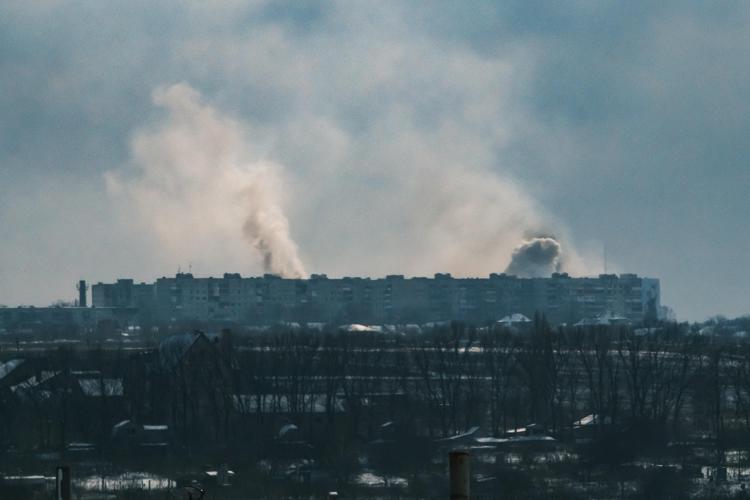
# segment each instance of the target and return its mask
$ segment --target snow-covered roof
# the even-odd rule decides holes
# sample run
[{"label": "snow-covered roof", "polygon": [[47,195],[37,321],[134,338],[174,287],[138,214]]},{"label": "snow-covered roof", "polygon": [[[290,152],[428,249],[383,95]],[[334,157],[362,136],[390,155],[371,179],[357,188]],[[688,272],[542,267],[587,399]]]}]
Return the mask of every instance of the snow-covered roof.
[{"label": "snow-covered roof", "polygon": [[299,429],[296,425],[292,424],[287,424],[283,426],[282,426],[278,433],[278,437],[281,438],[287,437],[289,435],[298,431]]},{"label": "snow-covered roof", "polygon": [[[163,433],[167,433],[169,429],[168,425],[138,425],[130,420],[124,420],[112,426],[112,436],[115,437],[123,435],[134,436],[139,436],[146,439],[163,438]],[[152,443],[138,443],[143,446],[158,446],[167,443],[150,442]]]},{"label": "snow-covered roof", "polygon": [[151,432],[164,432],[168,431],[168,425],[143,425],[142,428],[144,431]]},{"label": "snow-covered roof", "polygon": [[597,425],[601,422],[607,424],[611,423],[611,418],[605,417],[601,421],[599,414],[591,414],[581,418],[573,423],[573,427],[576,428],[586,427],[590,426]]},{"label": "snow-covered roof", "polygon": [[349,332],[382,332],[383,330],[382,326],[374,325],[352,324],[345,325],[341,325],[338,330]]},{"label": "snow-covered roof", "polygon": [[458,434],[437,440],[440,442],[446,442],[457,441],[471,437],[479,431],[479,426],[473,426],[467,431],[463,433]]},{"label": "snow-covered roof", "polygon": [[12,359],[8,361],[0,364],[0,381],[4,378],[25,362],[25,359]]},{"label": "snow-covered roof", "polygon": [[573,325],[576,326],[583,326],[606,325],[611,325],[627,323],[630,321],[628,319],[620,315],[615,314],[608,311],[603,314],[597,316],[593,318],[584,318]]},{"label": "snow-covered roof", "polygon": [[521,313],[514,313],[504,317],[498,321],[498,323],[507,324],[528,323],[533,321]]},{"label": "snow-covered roof", "polygon": [[[294,412],[305,413],[325,413],[327,409],[327,396],[324,394],[310,394],[300,395],[297,400],[296,408],[293,407],[293,403],[289,397],[285,395],[261,395],[260,399],[256,395],[248,394],[236,394],[232,396],[234,409],[238,412],[246,414],[257,413],[290,413]],[[332,410],[337,413],[344,412],[344,405],[340,398],[337,397],[332,400]]]},{"label": "snow-covered roof", "polygon": [[23,381],[18,384],[11,387],[11,391],[15,393],[21,391],[19,392],[29,391],[59,375],[62,372],[56,371],[42,371],[39,376],[33,376]]},{"label": "snow-covered roof", "polygon": [[534,435],[528,436],[523,435],[519,436],[516,436],[504,438],[490,437],[486,437],[476,438],[475,441],[480,444],[489,445],[531,442],[553,442],[557,440],[554,437],[545,435]]},{"label": "snow-covered roof", "polygon": [[125,428],[131,425],[133,425],[131,421],[132,420],[123,420],[113,426],[113,431],[114,431]]},{"label": "snow-covered roof", "polygon": [[593,414],[592,414],[585,416],[574,423],[574,426],[586,426],[595,424],[598,420],[597,415]]},{"label": "snow-covered roof", "polygon": [[78,383],[84,395],[90,397],[99,397],[103,396],[108,397],[116,397],[124,395],[123,380],[119,379],[106,378],[102,379],[97,378],[95,379],[79,379]]}]

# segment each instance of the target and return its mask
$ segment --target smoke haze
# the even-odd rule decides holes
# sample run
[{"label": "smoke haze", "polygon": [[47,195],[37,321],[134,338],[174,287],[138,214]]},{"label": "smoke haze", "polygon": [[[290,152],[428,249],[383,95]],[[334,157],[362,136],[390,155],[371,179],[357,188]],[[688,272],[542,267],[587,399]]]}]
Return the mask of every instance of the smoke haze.
[{"label": "smoke haze", "polygon": [[[203,101],[199,92],[186,83],[159,87],[152,93],[153,104],[167,112],[150,125],[138,127],[131,144],[131,159],[123,168],[107,174],[110,192],[119,204],[122,217],[138,231],[147,231],[156,237],[163,260],[199,264],[198,269],[223,269],[255,273],[257,269],[287,277],[302,277],[307,274],[290,233],[290,222],[283,210],[285,200],[298,220],[307,220],[309,224],[300,224],[305,241],[324,239],[336,248],[335,260],[315,259],[314,268],[341,274],[375,275],[392,273],[425,274],[448,271],[459,275],[484,275],[497,270],[514,255],[509,268],[523,275],[540,273],[549,264],[541,261],[552,248],[546,240],[519,251],[513,244],[547,223],[538,204],[512,177],[472,164],[445,165],[446,161],[456,162],[455,155],[444,155],[413,137],[392,138],[389,149],[369,152],[368,156],[378,163],[380,181],[387,189],[382,198],[363,193],[347,169],[360,153],[351,151],[352,158],[325,165],[326,171],[314,162],[299,160],[288,169],[278,162],[257,158],[269,135],[225,114]],[[257,251],[258,259],[247,254],[247,242]],[[310,219],[311,206],[321,217]]]},{"label": "smoke haze", "polygon": [[[484,275],[506,269],[516,247],[531,236],[554,234],[562,245],[563,269],[573,275],[602,272],[602,245],[607,243],[610,270],[662,277],[664,300],[692,318],[746,313],[750,271],[742,264],[750,236],[743,228],[750,172],[742,161],[750,155],[746,90],[750,66],[736,63],[748,59],[750,4],[719,7],[707,2],[628,2],[619,8],[582,2],[539,10],[520,0],[474,4],[439,2],[429,9],[413,2],[236,2],[131,2],[0,2],[0,257],[0,304],[45,304],[74,296],[77,279],[110,282],[122,276],[147,281],[189,266],[202,277],[231,271],[253,276],[273,267],[289,275],[312,271],[334,275],[434,274]],[[692,252],[675,252],[675,240],[692,248]],[[259,202],[247,194],[259,190],[268,196]]]}]

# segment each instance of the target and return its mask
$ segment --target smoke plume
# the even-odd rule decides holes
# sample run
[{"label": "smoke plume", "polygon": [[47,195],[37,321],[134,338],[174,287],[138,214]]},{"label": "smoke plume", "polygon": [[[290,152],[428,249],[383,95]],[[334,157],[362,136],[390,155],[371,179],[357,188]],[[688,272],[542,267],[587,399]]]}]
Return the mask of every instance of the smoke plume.
[{"label": "smoke plume", "polygon": [[[275,201],[276,191],[269,186],[269,180],[273,179],[272,172],[266,167],[256,173],[261,174],[255,182],[249,183],[246,189],[245,196],[248,201],[248,215],[243,226],[244,233],[253,246],[260,252],[264,271],[274,273],[286,277],[305,277],[305,272],[297,253],[297,249],[290,237],[288,220]],[[259,181],[266,177],[266,182]]]},{"label": "smoke plume", "polygon": [[289,224],[282,207],[281,168],[278,164],[251,159],[245,129],[240,123],[202,102],[200,94],[185,83],[157,88],[152,95],[153,104],[167,110],[167,118],[153,126],[137,131],[131,145],[131,163],[121,171],[107,173],[109,191],[121,201],[131,221],[153,232],[166,259],[173,259],[184,265],[188,260],[216,273],[216,263],[227,269],[247,269],[247,247],[249,242],[260,255],[263,270],[287,277],[303,277],[305,272],[290,233]]},{"label": "smoke plume", "polygon": [[562,269],[561,252],[561,245],[554,237],[536,237],[525,241],[514,249],[510,262],[504,272],[521,277],[546,277],[554,272],[558,272]]}]

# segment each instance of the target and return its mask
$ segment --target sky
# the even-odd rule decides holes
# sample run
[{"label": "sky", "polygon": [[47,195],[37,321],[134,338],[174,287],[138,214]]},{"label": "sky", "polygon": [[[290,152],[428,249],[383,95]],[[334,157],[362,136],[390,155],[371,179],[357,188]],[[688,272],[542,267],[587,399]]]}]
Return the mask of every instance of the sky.
[{"label": "sky", "polygon": [[203,276],[234,272],[255,276],[269,269],[294,275],[325,272],[332,276],[432,275],[481,276],[506,269],[514,249],[534,236],[554,236],[561,244],[563,269],[575,275],[597,274],[607,270],[661,278],[662,302],[673,307],[681,320],[701,320],[716,314],[735,316],[750,313],[749,231],[750,85],[750,3],[686,1],[452,2],[288,1],[118,1],[6,0],[0,3],[0,305],[43,305],[74,297],[77,279],[108,282],[122,276],[147,281],[183,270]]}]

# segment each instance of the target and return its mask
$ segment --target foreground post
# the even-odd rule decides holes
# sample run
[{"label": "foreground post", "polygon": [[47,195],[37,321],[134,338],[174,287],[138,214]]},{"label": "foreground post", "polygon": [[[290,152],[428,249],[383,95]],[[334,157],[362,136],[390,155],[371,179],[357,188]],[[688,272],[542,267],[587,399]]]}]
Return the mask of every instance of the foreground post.
[{"label": "foreground post", "polygon": [[459,450],[461,451],[453,451],[449,453],[450,497],[451,500],[469,500],[470,496],[470,479],[469,456],[468,451]]},{"label": "foreground post", "polygon": [[338,493],[335,491],[331,491],[330,493],[329,491],[328,498],[330,500],[337,500],[338,496]]},{"label": "foreground post", "polygon": [[56,470],[56,495],[55,500],[71,500],[71,474],[69,466],[59,466]]}]

